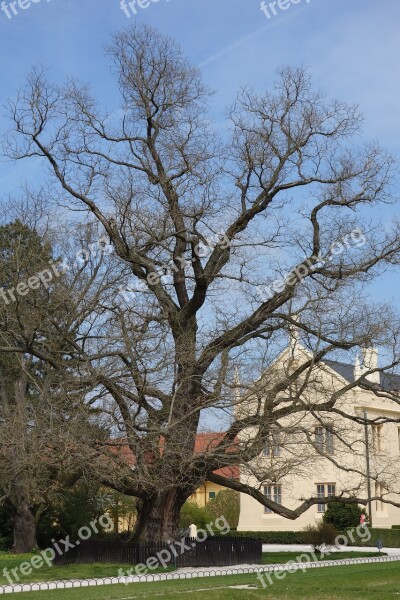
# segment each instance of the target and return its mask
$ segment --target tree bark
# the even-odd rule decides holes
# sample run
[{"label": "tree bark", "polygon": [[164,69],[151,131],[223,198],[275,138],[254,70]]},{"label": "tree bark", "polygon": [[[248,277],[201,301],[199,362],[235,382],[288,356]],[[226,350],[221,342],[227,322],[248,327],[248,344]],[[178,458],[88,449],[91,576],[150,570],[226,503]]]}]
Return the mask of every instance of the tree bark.
[{"label": "tree bark", "polygon": [[14,518],[14,543],[13,550],[17,553],[26,553],[37,547],[36,528],[36,523],[35,518],[30,508],[26,503],[22,503],[16,510]]},{"label": "tree bark", "polygon": [[133,538],[136,541],[164,542],[174,540],[180,540],[179,518],[181,509],[187,498],[187,494],[178,489],[174,489],[167,492],[152,496],[143,500],[139,499],[137,502],[137,509],[138,513]]}]

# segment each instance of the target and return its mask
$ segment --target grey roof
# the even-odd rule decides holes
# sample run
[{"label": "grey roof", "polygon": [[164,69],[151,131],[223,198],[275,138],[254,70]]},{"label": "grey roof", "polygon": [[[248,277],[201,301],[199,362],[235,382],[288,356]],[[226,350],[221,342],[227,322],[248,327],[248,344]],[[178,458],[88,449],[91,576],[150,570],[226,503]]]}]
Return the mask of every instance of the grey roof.
[{"label": "grey roof", "polygon": [[[352,365],[336,361],[328,360],[324,361],[324,363],[333,370],[346,380],[350,382],[355,382],[354,370],[354,366]],[[386,391],[396,391],[400,390],[400,375],[393,374],[387,373],[380,373],[381,388]]]},{"label": "grey roof", "polygon": [[354,367],[355,366],[335,361],[325,360],[324,363],[325,364],[345,379],[350,382],[354,382],[355,379],[354,374]]}]

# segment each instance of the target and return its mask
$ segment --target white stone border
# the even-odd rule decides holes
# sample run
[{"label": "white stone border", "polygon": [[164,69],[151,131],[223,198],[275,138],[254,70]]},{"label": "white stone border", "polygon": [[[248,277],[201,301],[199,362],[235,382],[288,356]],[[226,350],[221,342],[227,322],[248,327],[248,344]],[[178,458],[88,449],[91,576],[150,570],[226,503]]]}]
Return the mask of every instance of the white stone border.
[{"label": "white stone border", "polygon": [[[184,568],[177,571],[150,575],[129,577],[110,577],[95,579],[52,581],[54,582],[32,583],[0,586],[0,594],[17,593],[23,592],[56,590],[107,585],[153,582],[158,581],[190,579],[201,577],[211,577],[225,575],[245,574],[281,571],[287,569],[285,564],[277,565],[262,565],[258,566],[250,565],[240,565],[233,567],[222,567],[218,568],[210,567],[200,570],[189,568]],[[400,561],[400,555],[392,556],[332,560],[309,563],[305,563],[297,565],[291,564],[291,570],[298,570],[336,566],[359,564],[365,564],[382,563]]]}]

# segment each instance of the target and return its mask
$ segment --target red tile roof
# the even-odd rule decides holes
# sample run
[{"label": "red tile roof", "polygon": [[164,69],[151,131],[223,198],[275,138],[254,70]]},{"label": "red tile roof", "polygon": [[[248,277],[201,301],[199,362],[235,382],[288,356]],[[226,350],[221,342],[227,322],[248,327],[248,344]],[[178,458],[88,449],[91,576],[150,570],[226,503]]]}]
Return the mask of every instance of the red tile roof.
[{"label": "red tile roof", "polygon": [[[206,453],[216,447],[223,438],[225,434],[224,433],[211,432],[209,433],[201,433],[197,434],[195,444],[195,453]],[[136,464],[135,456],[129,447],[125,438],[117,438],[109,441],[107,445],[112,452],[117,454],[126,461],[127,465],[131,468]],[[230,479],[239,479],[240,471],[238,465],[231,465],[220,468],[215,471],[216,474]],[[233,452],[236,450],[232,447],[231,451]],[[163,445],[161,441],[160,445]]]}]

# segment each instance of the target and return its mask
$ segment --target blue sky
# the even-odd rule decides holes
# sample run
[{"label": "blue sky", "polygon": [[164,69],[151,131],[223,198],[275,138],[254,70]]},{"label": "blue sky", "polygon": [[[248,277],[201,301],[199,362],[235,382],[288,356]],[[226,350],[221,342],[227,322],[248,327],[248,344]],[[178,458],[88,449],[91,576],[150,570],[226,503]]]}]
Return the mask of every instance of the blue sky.
[{"label": "blue sky", "polygon": [[[400,79],[399,74],[400,37],[398,31],[400,20],[400,2],[392,0],[299,0],[285,11],[277,9],[277,15],[267,19],[260,9],[260,0],[160,0],[127,19],[120,7],[120,0],[37,0],[24,10],[16,6],[17,14],[8,19],[4,11],[0,13],[0,68],[1,74],[0,105],[14,95],[31,66],[40,63],[50,68],[52,76],[60,82],[71,75],[88,82],[103,104],[112,109],[117,108],[118,96],[103,47],[109,40],[110,33],[133,22],[148,23],[173,36],[182,44],[191,60],[202,68],[205,80],[216,91],[212,109],[213,120],[222,128],[225,107],[232,101],[239,86],[246,84],[262,90],[272,83],[278,65],[302,65],[310,68],[316,85],[326,90],[331,96],[359,104],[365,116],[365,136],[375,139],[396,155],[400,157],[399,116]],[[0,198],[15,193],[24,181],[32,183],[40,181],[41,165],[30,162],[12,164],[0,159]],[[399,300],[400,276],[389,274],[374,290],[376,299],[393,298]],[[399,209],[392,207],[379,214],[387,223]],[[7,123],[2,119],[0,133],[7,129]],[[30,0],[18,0],[24,5]]]}]

